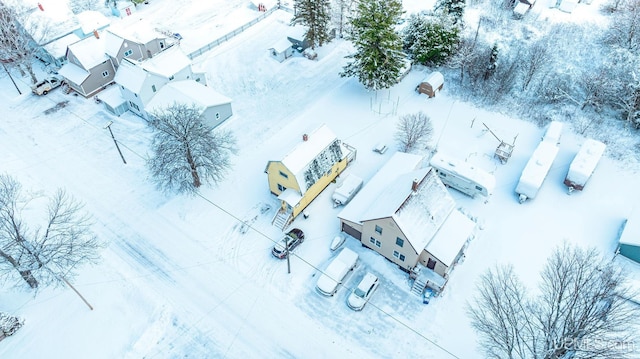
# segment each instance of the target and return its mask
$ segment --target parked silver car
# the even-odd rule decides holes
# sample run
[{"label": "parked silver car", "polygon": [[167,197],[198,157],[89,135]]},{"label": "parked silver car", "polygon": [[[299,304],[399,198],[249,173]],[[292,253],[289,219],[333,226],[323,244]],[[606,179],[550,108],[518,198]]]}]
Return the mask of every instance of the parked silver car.
[{"label": "parked silver car", "polygon": [[358,285],[350,295],[347,299],[347,305],[352,309],[357,311],[362,310],[370,298],[377,288],[379,284],[379,280],[376,276],[369,272],[367,272]]},{"label": "parked silver car", "polygon": [[272,250],[272,254],[277,258],[282,259],[286,257],[287,253],[287,245],[290,252],[300,244],[304,241],[304,235],[303,231],[297,228],[295,228],[284,235],[282,239],[275,244]]}]

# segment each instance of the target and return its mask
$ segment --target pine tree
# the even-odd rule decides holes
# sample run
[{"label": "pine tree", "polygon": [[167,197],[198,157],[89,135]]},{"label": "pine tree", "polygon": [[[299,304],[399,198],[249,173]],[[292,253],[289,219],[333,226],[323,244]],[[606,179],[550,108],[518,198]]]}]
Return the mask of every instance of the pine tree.
[{"label": "pine tree", "polygon": [[329,42],[331,38],[329,27],[331,18],[330,13],[331,7],[330,0],[295,0],[294,5],[296,13],[292,21],[292,25],[299,24],[308,26],[308,30],[305,35],[306,39],[314,50],[316,46],[321,46],[325,43]]},{"label": "pine tree", "polygon": [[499,52],[497,45],[498,44],[494,44],[491,50],[488,64],[484,76],[484,80],[487,80],[490,76],[494,74],[496,70]]},{"label": "pine tree", "polygon": [[368,89],[375,90],[389,88],[397,83],[403,65],[404,55],[402,51],[402,41],[400,37],[395,31],[394,26],[399,20],[402,14],[402,3],[397,0],[361,0],[358,4],[355,16],[350,19],[353,29],[348,39],[352,41],[356,49],[356,53],[346,56],[353,60],[344,67],[343,73],[339,74],[343,77],[358,77],[359,81]]},{"label": "pine tree", "polygon": [[451,17],[430,16],[418,15],[413,14],[410,18],[404,32],[404,48],[411,56],[416,63],[433,66],[437,66],[443,64],[456,50],[460,37],[460,27],[452,23]]},{"label": "pine tree", "polygon": [[452,19],[454,24],[461,24],[463,21],[464,12],[466,4],[466,0],[437,0],[435,10],[440,13],[450,16]]}]

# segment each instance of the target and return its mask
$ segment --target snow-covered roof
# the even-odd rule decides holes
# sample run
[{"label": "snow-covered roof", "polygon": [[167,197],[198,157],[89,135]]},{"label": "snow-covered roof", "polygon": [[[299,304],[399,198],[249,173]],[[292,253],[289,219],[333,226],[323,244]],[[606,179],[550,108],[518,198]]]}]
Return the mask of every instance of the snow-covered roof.
[{"label": "snow-covered roof", "polygon": [[549,125],[542,139],[542,141],[550,142],[550,143],[555,145],[560,143],[560,140],[562,132],[563,127],[563,123],[558,121],[552,121]]},{"label": "snow-covered roof", "polygon": [[125,40],[111,32],[111,29],[107,29],[104,33],[105,45],[105,52],[109,55],[113,57],[117,57],[119,51],[124,41]]},{"label": "snow-covered roof", "polygon": [[87,10],[80,13],[76,15],[81,30],[84,34],[88,34],[94,30],[98,30],[104,28],[110,24],[110,20],[100,12],[96,11]]},{"label": "snow-covered roof", "polygon": [[280,53],[285,51],[292,46],[292,43],[287,39],[280,39],[277,43],[273,45],[270,49],[272,49]]},{"label": "snow-covered roof", "polygon": [[59,75],[64,77],[73,83],[80,85],[89,77],[90,73],[82,68],[72,63],[65,63],[58,71]]},{"label": "snow-covered roof", "polygon": [[193,80],[184,80],[180,81],[174,81],[170,82],[161,88],[153,97],[146,107],[146,110],[150,112],[167,108],[175,103],[190,105],[194,105],[202,111],[210,107],[230,103],[231,99],[217,92],[211,88],[203,85]]},{"label": "snow-covered roof", "polygon": [[566,179],[573,183],[584,185],[592,174],[596,167],[605,150],[606,146],[604,143],[591,139],[587,139],[583,144],[575,157],[571,163],[569,169]]},{"label": "snow-covered roof", "polygon": [[185,68],[191,65],[191,61],[178,46],[174,46],[157,54],[153,57],[140,62],[138,63],[146,70],[168,78],[174,75]]},{"label": "snow-covered roof", "polygon": [[428,244],[425,248],[427,251],[449,267],[451,266],[462,248],[473,232],[475,225],[473,221],[459,211],[454,209],[447,218],[442,226]]},{"label": "snow-covered roof", "polygon": [[293,25],[295,26],[290,26],[287,31],[287,37],[291,37],[293,39],[301,41],[304,40],[305,35],[307,31],[307,28],[301,25]]},{"label": "snow-covered roof", "polygon": [[625,224],[623,231],[620,237],[620,243],[630,245],[636,246],[640,246],[640,210],[637,206],[631,213]]},{"label": "snow-covered roof", "polygon": [[461,161],[439,152],[434,155],[430,161],[431,166],[453,173],[464,178],[468,179],[486,188],[489,193],[491,193],[495,186],[495,176],[482,169],[476,167],[467,162]]},{"label": "snow-covered roof", "polygon": [[82,39],[75,34],[71,33],[51,42],[43,46],[46,51],[57,59],[66,56],[67,47],[72,44]]},{"label": "snow-covered roof", "polygon": [[434,89],[440,87],[444,82],[444,78],[443,74],[437,71],[435,71],[428,75],[422,82],[425,82],[430,84]]},{"label": "snow-covered roof", "polygon": [[166,38],[166,36],[156,30],[154,26],[148,21],[134,17],[126,17],[110,26],[109,31],[113,34],[121,38],[141,44],[146,44],[152,40]]},{"label": "snow-covered roof", "polygon": [[115,76],[114,80],[117,84],[122,86],[126,88],[134,93],[139,93],[146,78],[147,74],[146,72],[131,62],[126,59],[124,59],[119,66]]},{"label": "snow-covered roof", "polygon": [[555,158],[559,149],[556,145],[549,142],[540,142],[527,163],[522,173],[515,191],[516,193],[525,195],[530,198],[534,198],[537,192],[542,185]]},{"label": "snow-covered roof", "polygon": [[[385,213],[389,217],[397,210],[397,206],[391,210],[386,209],[387,204],[377,200],[386,189],[390,189],[395,186],[395,182],[399,176],[408,173],[413,173],[419,166],[423,159],[422,156],[400,152],[396,152],[378,171],[360,191],[345,207],[339,214],[338,217],[355,223],[361,223],[366,219],[371,219],[371,214],[376,213]],[[375,209],[375,207],[385,207],[380,209]],[[408,187],[405,185],[396,185],[398,186]],[[412,189],[409,184],[408,189]],[[405,187],[402,191],[406,191]]]},{"label": "snow-covered roof", "polygon": [[101,38],[97,38],[94,36],[90,36],[86,38],[70,45],[69,46],[69,50],[78,60],[87,71],[109,59],[105,52],[105,41]]},{"label": "snow-covered roof", "polygon": [[298,204],[302,198],[302,197],[299,192],[289,188],[286,188],[278,197],[278,199],[287,203],[292,206],[294,206]]},{"label": "snow-covered roof", "polygon": [[123,98],[118,86],[109,86],[108,88],[100,92],[99,95],[100,100],[104,102],[113,108],[117,107],[124,103],[126,100]]},{"label": "snow-covered roof", "polygon": [[50,6],[47,4],[43,6],[43,10],[39,10],[39,7],[35,7],[27,16],[24,22],[24,27],[30,34],[34,40],[40,44],[46,44],[68,34],[78,28],[78,22],[67,6]]},{"label": "snow-covered roof", "polygon": [[[405,198],[406,201],[393,217],[398,225],[418,254],[425,248],[429,242],[442,226],[452,212],[455,208],[456,204],[454,200],[445,187],[434,170],[428,168],[429,171],[424,179],[420,184],[416,192],[410,192]],[[406,178],[403,185],[407,186]]]},{"label": "snow-covered roof", "polygon": [[285,167],[295,175],[302,193],[304,193],[307,187],[305,181],[303,172],[312,161],[329,146],[337,140],[336,136],[330,128],[323,123],[320,127],[307,135],[307,140],[299,142],[297,146],[292,150],[283,158],[282,162]]},{"label": "snow-covered roof", "polygon": [[367,210],[363,213],[361,221],[373,220],[393,216],[412,193],[413,182],[417,181],[421,183],[431,168],[426,167],[410,171],[396,174],[395,178],[377,194],[375,205],[369,206]]}]

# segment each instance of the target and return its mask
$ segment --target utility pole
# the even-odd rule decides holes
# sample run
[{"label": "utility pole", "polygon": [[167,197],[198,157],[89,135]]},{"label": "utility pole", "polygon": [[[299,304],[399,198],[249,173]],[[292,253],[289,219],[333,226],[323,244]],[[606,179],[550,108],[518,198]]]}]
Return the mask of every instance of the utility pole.
[{"label": "utility pole", "polygon": [[116,147],[124,163],[125,165],[126,163],[126,161],[122,153],[110,127],[113,123],[113,121],[109,121],[105,126],[104,128],[109,130],[110,133]]},{"label": "utility pole", "polygon": [[10,73],[6,67],[5,63],[3,62],[2,61],[2,65],[5,71],[11,80],[16,89],[19,93],[21,96],[22,94],[22,93],[14,80]]},{"label": "utility pole", "polygon": [[288,274],[292,273],[291,272],[289,254],[290,256],[289,246],[288,241],[289,243],[289,237],[290,236],[286,235],[285,240],[286,256],[287,262]]}]

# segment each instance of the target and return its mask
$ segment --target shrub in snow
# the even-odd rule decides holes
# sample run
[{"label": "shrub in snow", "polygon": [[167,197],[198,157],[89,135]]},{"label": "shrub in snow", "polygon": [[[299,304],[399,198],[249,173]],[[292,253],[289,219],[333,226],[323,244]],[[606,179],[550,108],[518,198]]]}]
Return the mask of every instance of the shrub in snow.
[{"label": "shrub in snow", "polygon": [[0,339],[13,335],[16,331],[22,327],[24,320],[20,320],[19,318],[12,316],[2,312],[0,312]]}]

